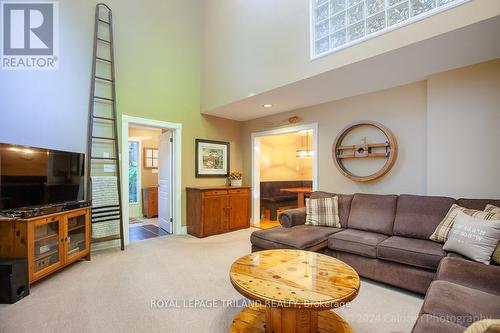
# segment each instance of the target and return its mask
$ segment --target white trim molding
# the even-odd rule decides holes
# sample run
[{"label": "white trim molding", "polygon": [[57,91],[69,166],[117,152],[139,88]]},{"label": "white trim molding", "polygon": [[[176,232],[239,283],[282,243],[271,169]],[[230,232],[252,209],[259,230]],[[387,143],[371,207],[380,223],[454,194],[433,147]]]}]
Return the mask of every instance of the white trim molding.
[{"label": "white trim molding", "polygon": [[[173,204],[173,233],[178,235],[181,234],[186,234],[186,227],[182,225],[182,154],[182,124],[130,116],[126,115],[122,115],[121,149],[122,153],[120,157],[121,163],[121,173],[125,175],[128,170],[128,154],[124,154],[128,149],[128,139],[129,125],[135,125],[156,128],[164,129],[172,131],[173,143],[173,149],[172,153],[173,163],[173,186],[172,190]],[[130,244],[129,229],[129,217],[128,202],[129,198],[128,191],[128,177],[122,177],[122,201],[124,203],[122,214],[124,222],[124,228],[125,244]]]},{"label": "white trim molding", "polygon": [[313,191],[318,189],[319,176],[318,161],[319,157],[318,150],[319,146],[318,131],[318,123],[309,123],[311,124],[296,125],[259,132],[255,132],[251,134],[251,164],[252,186],[252,218],[251,216],[252,225],[256,225],[260,223],[260,145],[257,139],[262,137],[282,134],[293,133],[306,130],[312,130],[313,160],[312,172],[313,178]]}]

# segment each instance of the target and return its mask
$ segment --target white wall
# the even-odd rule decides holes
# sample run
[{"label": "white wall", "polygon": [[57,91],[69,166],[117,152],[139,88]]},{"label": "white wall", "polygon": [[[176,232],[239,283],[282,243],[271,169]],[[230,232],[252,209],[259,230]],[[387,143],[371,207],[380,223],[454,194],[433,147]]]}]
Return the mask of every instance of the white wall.
[{"label": "white wall", "polygon": [[60,39],[59,69],[54,71],[8,71],[0,70],[0,142],[37,146],[70,151],[82,152],[86,150],[88,108],[93,38],[94,1],[59,0]]},{"label": "white wall", "polygon": [[500,0],[474,0],[431,17],[417,22],[310,62],[309,33],[310,29],[309,8],[309,0],[202,0],[202,35],[202,111],[210,110],[264,92],[312,77],[316,75],[365,60],[496,16],[500,14]]},{"label": "white wall", "polygon": [[428,79],[428,176],[427,183],[429,194],[440,195],[444,194],[459,197],[473,197],[500,198],[500,58],[498,60],[433,76]]}]

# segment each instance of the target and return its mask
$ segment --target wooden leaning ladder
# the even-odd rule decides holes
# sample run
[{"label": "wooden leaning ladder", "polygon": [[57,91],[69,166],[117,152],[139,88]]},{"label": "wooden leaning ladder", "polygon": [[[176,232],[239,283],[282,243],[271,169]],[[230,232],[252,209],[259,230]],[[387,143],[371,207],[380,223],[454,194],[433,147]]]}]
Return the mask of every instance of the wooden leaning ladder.
[{"label": "wooden leaning ladder", "polygon": [[92,200],[91,218],[92,224],[92,243],[120,240],[121,250],[124,250],[124,238],[119,157],[117,119],[115,81],[112,18],[112,10],[105,4],[99,2],[96,6],[92,71],[90,95],[87,158],[87,197]]}]

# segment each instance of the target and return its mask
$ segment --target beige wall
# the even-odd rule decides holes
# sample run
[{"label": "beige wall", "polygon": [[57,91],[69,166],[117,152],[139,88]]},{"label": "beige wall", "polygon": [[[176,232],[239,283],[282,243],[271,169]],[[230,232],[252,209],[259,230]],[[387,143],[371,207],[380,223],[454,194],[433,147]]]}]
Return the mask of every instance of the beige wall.
[{"label": "beige wall", "polygon": [[204,0],[202,4],[203,15],[202,20],[202,110],[209,110],[251,96],[379,55],[496,16],[500,14],[500,0],[475,0],[425,19],[313,61],[310,60],[309,33],[309,0]]},{"label": "beige wall", "polygon": [[[349,193],[358,192],[383,193],[397,193],[404,192],[422,194],[426,193],[426,103],[426,84],[424,81],[374,93],[323,104],[265,118],[245,122],[243,126],[243,143],[245,147],[250,147],[250,133],[270,129],[265,125],[294,115],[299,116],[304,123],[318,123],[319,150],[318,154],[319,162],[319,190]],[[343,127],[352,122],[364,119],[379,121],[391,129],[397,137],[400,148],[399,157],[394,167],[387,176],[377,181],[366,183],[354,183],[340,174],[333,164],[331,154],[331,146],[335,137]],[[250,148],[244,153],[244,174],[250,174]],[[359,136],[356,140],[360,141],[363,136]]]},{"label": "beige wall", "polygon": [[[500,198],[500,179],[497,174],[500,169],[500,132],[497,127],[500,122],[500,59],[493,61],[431,76],[428,80],[293,111],[245,122],[243,126],[243,147],[250,147],[250,133],[271,129],[270,123],[279,123],[293,115],[301,117],[303,123],[317,122],[319,126],[319,189],[338,192],[401,193],[444,195],[455,197],[475,197]],[[332,162],[331,146],[335,137],[346,124],[359,120],[376,120],[389,127],[395,133],[399,146],[399,155],[395,166],[387,175],[373,182],[363,183],[352,182],[339,173]],[[250,175],[251,157],[249,148],[243,156],[245,173]],[[355,142],[364,136],[360,134],[351,139]]]},{"label": "beige wall", "polygon": [[428,83],[428,193],[438,195],[446,194],[458,197],[473,197],[500,198],[500,88],[500,58],[498,60],[444,73],[430,77]]},{"label": "beige wall", "polygon": [[305,137],[296,133],[287,134],[268,136],[260,138],[260,177],[261,181],[296,180],[312,180],[312,159],[308,158],[296,158],[296,150],[305,147],[306,142]]}]

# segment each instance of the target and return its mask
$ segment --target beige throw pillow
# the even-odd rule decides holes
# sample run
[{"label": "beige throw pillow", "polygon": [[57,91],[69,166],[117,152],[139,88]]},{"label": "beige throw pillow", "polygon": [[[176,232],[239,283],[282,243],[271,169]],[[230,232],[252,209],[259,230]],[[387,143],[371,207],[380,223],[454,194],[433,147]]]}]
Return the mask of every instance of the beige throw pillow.
[{"label": "beige throw pillow", "polygon": [[447,240],[443,247],[443,250],[460,254],[472,260],[488,265],[490,264],[491,258],[500,240],[500,220],[485,220],[472,217],[460,211],[456,218]]},{"label": "beige throw pillow", "polygon": [[306,199],[306,225],[325,226],[332,227],[341,228],[339,215],[338,210],[338,197],[336,196],[334,197],[325,198],[317,199]]},{"label": "beige throw pillow", "polygon": [[464,332],[465,333],[500,333],[500,319],[482,319],[484,320],[477,321],[475,322],[467,328]]},{"label": "beige throw pillow", "polygon": [[[429,238],[434,241],[442,243],[445,243],[448,238],[449,233],[459,212],[462,212],[478,219],[489,220],[500,220],[500,212],[495,214],[495,211],[490,209],[492,211],[482,211],[471,209],[465,208],[454,204],[450,209],[445,217],[438,226],[434,232]],[[496,263],[500,265],[500,242],[496,248],[492,255],[491,260]],[[496,206],[488,205],[486,208],[487,210],[489,206],[494,207]]]},{"label": "beige throw pillow", "polygon": [[488,204],[485,209],[484,211],[487,212],[493,213],[497,214],[495,213],[500,213],[500,208],[490,204]]},{"label": "beige throw pillow", "polygon": [[[499,243],[496,248],[492,256],[492,261],[500,265],[500,243]],[[488,204],[485,209],[484,211],[489,213],[500,214],[500,207],[495,206],[490,204]]]}]

